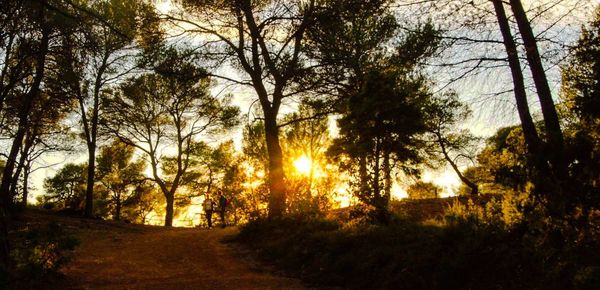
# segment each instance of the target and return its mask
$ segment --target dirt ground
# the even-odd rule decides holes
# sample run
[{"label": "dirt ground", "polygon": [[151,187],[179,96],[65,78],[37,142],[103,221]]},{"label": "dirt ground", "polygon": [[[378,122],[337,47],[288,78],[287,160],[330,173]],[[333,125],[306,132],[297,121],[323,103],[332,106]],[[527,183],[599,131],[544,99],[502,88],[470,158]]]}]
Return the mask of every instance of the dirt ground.
[{"label": "dirt ground", "polygon": [[233,228],[220,229],[176,228],[171,229],[83,219],[63,218],[62,222],[68,226],[71,232],[75,232],[81,242],[74,254],[73,260],[60,271],[65,277],[56,285],[47,285],[51,289],[308,289],[297,280],[274,273],[252,259],[237,246],[225,241],[236,233],[237,229]]}]

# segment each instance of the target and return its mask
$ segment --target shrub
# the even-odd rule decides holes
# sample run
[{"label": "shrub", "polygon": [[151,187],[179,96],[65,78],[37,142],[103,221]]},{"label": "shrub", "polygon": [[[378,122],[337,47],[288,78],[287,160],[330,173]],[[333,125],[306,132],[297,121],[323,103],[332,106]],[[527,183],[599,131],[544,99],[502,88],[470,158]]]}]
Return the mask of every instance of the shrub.
[{"label": "shrub", "polygon": [[299,219],[289,218],[271,221],[263,220],[252,222],[243,228],[237,240],[257,250],[260,256],[311,283],[324,286],[339,286],[352,289],[575,289],[592,289],[596,286],[598,269],[593,263],[572,261],[569,256],[540,246],[538,239],[533,239],[530,232],[520,230],[521,223],[506,225],[502,199],[486,204],[468,203],[464,205],[454,204],[445,219],[420,223],[395,217],[388,226],[374,225],[350,220],[342,222],[319,219]]},{"label": "shrub", "polygon": [[54,273],[70,259],[72,250],[79,244],[78,240],[70,235],[58,223],[50,223],[46,225],[36,228],[32,228],[18,232],[13,242],[14,246],[11,253],[18,279],[23,280],[34,279],[39,279],[45,275]]}]

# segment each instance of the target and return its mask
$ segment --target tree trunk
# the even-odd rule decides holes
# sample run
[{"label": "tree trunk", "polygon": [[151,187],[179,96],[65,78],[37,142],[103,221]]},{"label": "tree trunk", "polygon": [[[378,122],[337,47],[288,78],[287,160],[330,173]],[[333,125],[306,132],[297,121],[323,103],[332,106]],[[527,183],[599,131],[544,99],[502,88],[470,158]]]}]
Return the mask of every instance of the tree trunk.
[{"label": "tree trunk", "polygon": [[389,201],[391,197],[391,190],[392,184],[391,171],[390,156],[390,152],[386,149],[383,155],[383,168],[384,178],[383,176],[384,184],[384,196],[383,196],[385,200]]},{"label": "tree trunk", "polygon": [[[436,132],[436,133],[438,144],[439,144],[442,151],[442,153],[445,159],[451,166],[461,181],[466,184],[470,189],[471,187],[471,195],[478,195],[478,185],[473,182],[464,176],[460,170],[457,165],[448,154],[444,141],[440,132]],[[437,188],[436,190],[436,198],[437,196]]]},{"label": "tree trunk", "polygon": [[376,137],[375,150],[374,160],[375,162],[374,169],[374,173],[372,186],[373,190],[373,194],[372,198],[375,202],[374,206],[379,207],[379,199],[381,198],[380,185],[380,170],[381,172],[380,163],[380,157],[381,145],[379,137]]},{"label": "tree trunk", "polygon": [[19,178],[23,169],[26,159],[27,155],[26,152],[27,148],[23,148],[20,155],[15,172],[13,175],[11,183],[9,190],[11,203],[14,201],[14,198],[17,194],[17,190]]},{"label": "tree trunk", "polygon": [[456,164],[449,156],[446,152],[444,152],[444,156],[445,158],[451,166],[456,173],[460,180],[471,189],[471,195],[475,196],[479,194],[478,187],[479,186],[464,176]]},{"label": "tree trunk", "polygon": [[92,217],[93,213],[93,208],[95,172],[95,154],[97,142],[98,122],[99,118],[100,100],[99,101],[102,84],[102,77],[107,68],[107,64],[110,54],[107,49],[104,54],[94,82],[92,113],[91,123],[88,126],[85,109],[83,105],[83,98],[80,91],[80,97],[79,99],[87,146],[88,146],[88,176],[85,200],[85,206],[84,215],[87,217]]},{"label": "tree trunk", "polygon": [[117,194],[116,199],[115,209],[115,213],[113,218],[118,221],[120,220],[121,208],[121,195],[119,194]]},{"label": "tree trunk", "polygon": [[166,197],[166,205],[165,222],[164,226],[168,227],[172,227],[174,211],[174,193],[167,196]]},{"label": "tree trunk", "polygon": [[30,160],[28,160],[24,168],[23,177],[23,189],[22,204],[24,208],[27,207],[28,201],[28,181],[31,169],[31,167]]},{"label": "tree trunk", "polygon": [[516,45],[510,29],[509,23],[501,0],[492,0],[495,10],[499,25],[503,38],[504,45],[506,50],[513,81],[516,104],[529,154],[530,155],[540,155],[541,143],[529,110],[527,98],[525,89],[524,80],[520,64]]},{"label": "tree trunk", "polygon": [[87,183],[85,201],[85,208],[84,215],[89,218],[93,216],[93,199],[94,187],[95,175],[94,177],[95,171],[95,152],[96,148],[95,144],[88,144],[88,154]]},{"label": "tree trunk", "polygon": [[277,218],[282,217],[285,211],[286,195],[286,190],[283,167],[283,158],[279,140],[279,131],[277,125],[276,118],[277,114],[269,112],[268,114],[265,114],[265,134],[267,149],[269,157],[269,188],[270,192],[268,208],[269,212],[269,218]]},{"label": "tree trunk", "polygon": [[562,178],[566,177],[566,168],[563,135],[560,126],[559,120],[544,69],[542,64],[535,37],[525,11],[520,0],[510,0],[510,5],[516,20],[523,39],[527,58],[538,95],[544,120],[545,128],[550,146],[544,154],[549,154],[549,159],[552,163],[555,178]]}]

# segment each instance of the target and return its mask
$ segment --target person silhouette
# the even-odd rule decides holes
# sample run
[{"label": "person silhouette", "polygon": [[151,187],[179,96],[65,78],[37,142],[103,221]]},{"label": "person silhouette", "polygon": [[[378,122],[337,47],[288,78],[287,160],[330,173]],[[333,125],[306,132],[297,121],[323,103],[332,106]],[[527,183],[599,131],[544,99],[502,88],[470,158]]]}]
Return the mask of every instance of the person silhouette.
[{"label": "person silhouette", "polygon": [[214,202],[210,197],[208,193],[206,193],[205,198],[202,204],[205,215],[206,220],[209,228],[212,228],[212,216],[214,208]]},{"label": "person silhouette", "polygon": [[221,221],[221,225],[223,229],[226,225],[225,219],[225,215],[226,207],[228,202],[222,191],[219,191],[219,210]]}]

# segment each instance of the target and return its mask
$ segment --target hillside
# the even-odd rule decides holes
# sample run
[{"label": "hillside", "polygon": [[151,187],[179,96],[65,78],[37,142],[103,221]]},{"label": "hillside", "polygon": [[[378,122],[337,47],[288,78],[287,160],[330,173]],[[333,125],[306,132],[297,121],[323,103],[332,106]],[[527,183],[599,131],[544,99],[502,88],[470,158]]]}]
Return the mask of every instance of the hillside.
[{"label": "hillside", "polygon": [[47,289],[305,289],[299,281],[271,273],[250,259],[241,249],[225,241],[237,232],[237,228],[215,229],[210,230],[191,228],[168,228],[127,224],[116,222],[67,217],[40,211],[30,211],[25,214],[19,224],[31,227],[50,222],[57,222],[80,240],[80,244],[74,252],[72,261],[60,270],[60,276],[44,283],[43,287]]}]

